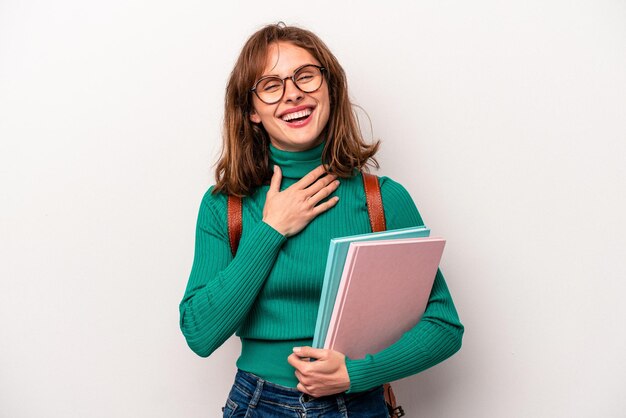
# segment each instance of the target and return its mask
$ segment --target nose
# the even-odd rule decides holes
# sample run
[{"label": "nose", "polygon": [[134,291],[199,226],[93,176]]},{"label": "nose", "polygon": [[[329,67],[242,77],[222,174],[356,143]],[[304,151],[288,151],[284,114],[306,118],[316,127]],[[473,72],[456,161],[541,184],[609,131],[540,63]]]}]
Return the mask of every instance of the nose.
[{"label": "nose", "polygon": [[285,89],[283,99],[288,102],[295,102],[300,101],[303,97],[303,93],[295,84],[292,79],[288,78],[285,82],[284,89]]}]

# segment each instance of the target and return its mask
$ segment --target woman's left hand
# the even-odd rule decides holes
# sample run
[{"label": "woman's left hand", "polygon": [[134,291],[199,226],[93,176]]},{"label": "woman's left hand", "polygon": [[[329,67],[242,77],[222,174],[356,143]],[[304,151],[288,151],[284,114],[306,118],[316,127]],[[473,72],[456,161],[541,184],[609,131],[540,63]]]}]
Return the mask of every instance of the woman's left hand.
[{"label": "woman's left hand", "polygon": [[[337,351],[325,349],[317,349],[310,347],[294,347],[294,353],[288,357],[288,362],[296,369],[295,374],[299,382],[297,389],[302,392],[314,397],[320,397],[343,392],[349,389],[350,385],[350,381],[345,362],[345,355]],[[309,361],[310,358],[317,359],[314,361]]]}]

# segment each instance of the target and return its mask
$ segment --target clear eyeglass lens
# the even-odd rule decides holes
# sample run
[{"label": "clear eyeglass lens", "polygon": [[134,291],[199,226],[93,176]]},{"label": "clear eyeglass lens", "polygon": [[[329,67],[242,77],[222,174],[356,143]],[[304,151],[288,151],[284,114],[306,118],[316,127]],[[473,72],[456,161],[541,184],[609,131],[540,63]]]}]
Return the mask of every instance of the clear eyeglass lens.
[{"label": "clear eyeglass lens", "polygon": [[[316,91],[321,85],[323,80],[320,68],[313,66],[305,66],[298,70],[294,75],[294,77],[297,87],[304,92],[310,93]],[[279,101],[283,94],[284,84],[283,80],[278,77],[268,77],[261,80],[256,87],[256,91],[260,99],[267,103],[271,103]]]}]

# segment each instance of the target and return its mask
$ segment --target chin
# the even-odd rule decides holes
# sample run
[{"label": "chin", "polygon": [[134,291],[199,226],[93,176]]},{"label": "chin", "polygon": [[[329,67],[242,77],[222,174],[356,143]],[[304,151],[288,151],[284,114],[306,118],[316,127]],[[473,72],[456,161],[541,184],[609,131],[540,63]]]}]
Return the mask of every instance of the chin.
[{"label": "chin", "polygon": [[276,148],[287,151],[300,151],[310,149],[320,144],[323,140],[321,136],[317,136],[315,139],[301,138],[297,138],[281,140],[272,139],[271,142]]}]

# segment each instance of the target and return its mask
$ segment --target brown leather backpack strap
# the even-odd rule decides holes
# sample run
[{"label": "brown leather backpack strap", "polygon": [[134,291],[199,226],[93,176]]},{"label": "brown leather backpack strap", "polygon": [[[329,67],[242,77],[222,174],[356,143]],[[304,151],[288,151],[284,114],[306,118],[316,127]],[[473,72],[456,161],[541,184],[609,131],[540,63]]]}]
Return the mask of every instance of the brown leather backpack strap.
[{"label": "brown leather backpack strap", "polygon": [[[368,211],[371,227],[373,232],[386,231],[386,223],[384,213],[384,209],[378,176],[366,172],[362,172],[364,186],[366,197]],[[405,416],[405,412],[401,406],[397,405],[396,397],[390,384],[387,383],[383,385],[385,401],[391,418],[399,418]]]},{"label": "brown leather backpack strap", "polygon": [[227,204],[228,232],[231,250],[233,257],[235,256],[237,251],[239,242],[242,234],[242,198],[240,197],[229,195]]},{"label": "brown leather backpack strap", "polygon": [[386,225],[385,221],[384,210],[378,177],[370,173],[362,172],[362,176],[363,180],[366,197],[368,211],[372,232],[378,232],[386,230]]},{"label": "brown leather backpack strap", "polygon": [[387,383],[383,385],[385,400],[389,413],[389,418],[399,418],[405,416],[405,413],[402,406],[397,405],[395,395],[390,384]]}]

